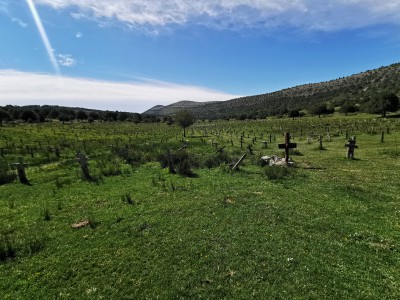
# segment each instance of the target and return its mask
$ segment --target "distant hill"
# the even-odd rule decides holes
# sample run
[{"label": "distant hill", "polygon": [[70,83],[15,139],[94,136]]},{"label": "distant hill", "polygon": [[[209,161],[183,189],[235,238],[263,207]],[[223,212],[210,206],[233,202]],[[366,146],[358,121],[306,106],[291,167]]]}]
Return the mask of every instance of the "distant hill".
[{"label": "distant hill", "polygon": [[216,102],[199,102],[184,100],[166,106],[158,105],[157,105],[146,111],[141,114],[145,115],[164,116],[169,116],[174,114],[179,111],[184,110],[194,110],[207,104],[211,104]]},{"label": "distant hill", "polygon": [[197,118],[212,119],[232,117],[236,117],[240,115],[263,117],[270,115],[281,115],[291,110],[302,110],[307,109],[315,105],[324,103],[332,107],[339,106],[348,103],[359,106],[366,102],[377,93],[385,90],[398,94],[400,93],[400,64],[396,63],[389,66],[367,71],[350,76],[324,82],[307,84],[297,86],[270,93],[244,97],[239,98],[226,101],[214,102],[203,102],[182,101],[166,106],[156,106],[144,113],[148,115],[154,114],[159,117],[172,115],[180,110],[185,109],[193,112]]}]

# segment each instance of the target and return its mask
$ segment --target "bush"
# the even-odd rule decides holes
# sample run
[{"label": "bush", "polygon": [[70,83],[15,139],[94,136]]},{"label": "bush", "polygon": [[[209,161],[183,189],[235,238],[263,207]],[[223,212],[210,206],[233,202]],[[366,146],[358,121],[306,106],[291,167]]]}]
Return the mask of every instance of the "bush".
[{"label": "bush", "polygon": [[269,166],[264,169],[264,175],[270,180],[277,180],[286,178],[290,176],[291,175],[291,171],[288,167],[284,166]]},{"label": "bush", "polygon": [[0,185],[1,185],[13,182],[17,177],[15,173],[10,168],[8,164],[4,159],[0,159]]}]

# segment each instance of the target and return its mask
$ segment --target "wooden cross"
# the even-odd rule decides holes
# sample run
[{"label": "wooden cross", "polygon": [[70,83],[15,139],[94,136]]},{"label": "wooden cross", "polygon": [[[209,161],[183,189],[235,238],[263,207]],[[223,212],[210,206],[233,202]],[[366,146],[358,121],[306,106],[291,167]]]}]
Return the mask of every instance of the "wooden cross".
[{"label": "wooden cross", "polygon": [[26,184],[28,185],[30,184],[29,181],[26,176],[25,170],[25,166],[29,165],[23,162],[23,157],[19,157],[19,162],[17,163],[12,164],[16,167],[19,179],[22,184]]},{"label": "wooden cross", "polygon": [[353,137],[349,139],[347,144],[345,144],[345,147],[348,147],[347,159],[348,158],[354,159],[354,149],[359,147],[356,144],[356,137]]},{"label": "wooden cross", "polygon": [[76,158],[80,165],[84,176],[86,180],[91,180],[93,179],[90,174],[89,172],[88,165],[88,157],[87,157],[83,154],[79,152],[78,151]]},{"label": "wooden cross", "polygon": [[178,152],[187,148],[188,145],[186,144],[185,143],[182,147],[177,150],[177,152]]},{"label": "wooden cross", "polygon": [[262,141],[263,147],[264,148],[268,148],[268,141]]},{"label": "wooden cross", "polygon": [[289,161],[289,150],[297,147],[297,144],[295,143],[291,143],[290,140],[290,133],[285,133],[285,143],[283,144],[278,144],[278,148],[281,149],[285,149],[285,161],[287,165]]},{"label": "wooden cross", "polygon": [[238,167],[244,159],[246,156],[246,152],[234,165],[232,168],[232,170],[234,170],[238,168]]},{"label": "wooden cross", "polygon": [[253,152],[253,148],[251,147],[253,147],[250,143],[247,147],[247,151],[248,150],[250,155],[251,155],[255,154]]},{"label": "wooden cross", "polygon": [[174,158],[173,153],[172,155],[169,149],[167,151],[167,156],[166,154],[168,165],[169,171],[171,174],[175,174],[176,173],[174,163]]},{"label": "wooden cross", "polygon": [[215,152],[218,153],[222,153],[224,149],[225,147],[226,149],[226,146],[222,146],[224,147],[220,148]]},{"label": "wooden cross", "polygon": [[319,135],[319,140],[318,138],[319,142],[319,150],[324,150],[323,145],[323,135]]}]

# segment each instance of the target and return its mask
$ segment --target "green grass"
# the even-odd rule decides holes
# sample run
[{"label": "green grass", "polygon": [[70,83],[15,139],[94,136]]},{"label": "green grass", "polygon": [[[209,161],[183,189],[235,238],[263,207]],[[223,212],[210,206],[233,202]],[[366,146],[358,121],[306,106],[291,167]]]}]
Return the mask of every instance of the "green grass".
[{"label": "green grass", "polygon": [[[293,125],[293,120],[268,120],[263,122],[226,122],[200,123],[188,131],[188,155],[194,160],[192,169],[197,177],[185,177],[163,170],[155,159],[169,147],[179,149],[181,141],[179,128],[158,125],[138,124],[130,130],[139,132],[138,139],[132,137],[137,150],[144,149],[147,143],[156,143],[146,159],[136,160],[129,165],[111,155],[112,151],[108,145],[92,147],[89,165],[91,172],[102,179],[92,183],[82,180],[72,149],[65,148],[64,157],[44,162],[38,161],[42,154],[23,156],[33,164],[26,171],[32,186],[21,185],[16,181],[0,186],[0,288],[3,299],[301,299],[400,299],[400,197],[399,124],[391,120],[391,133],[385,136],[385,143],[380,143],[380,134],[372,135],[359,125],[355,160],[346,159],[344,131],[329,142],[324,140],[324,151],[318,150],[319,141],[308,142],[305,128],[303,136],[294,134],[298,152],[291,156],[297,165],[286,172],[268,171],[257,163],[260,155],[282,154],[275,144],[282,140],[280,130]],[[209,140],[220,141],[221,147],[226,144],[226,155],[236,161],[247,149],[240,149],[239,138],[243,130],[249,143],[255,133],[259,142],[254,144],[255,155],[247,157],[237,173],[229,171]],[[100,140],[121,138],[120,144],[128,143],[126,124],[78,124],[75,130],[81,136],[89,130]],[[335,130],[340,124],[364,124],[364,116],[355,119],[315,118],[299,120],[294,129],[311,124],[323,131],[328,121]],[[76,137],[57,123],[42,126],[49,139],[55,139],[51,129],[65,131],[69,142]],[[2,135],[17,140],[19,135],[25,138],[26,126],[5,128]],[[266,137],[272,128],[277,140],[263,149],[261,133]],[[5,160],[12,162],[20,153],[6,154]],[[87,220],[87,225],[75,230],[71,225]],[[203,136],[205,127],[209,136],[203,139],[189,136]],[[368,119],[367,124],[385,121]],[[268,172],[272,172],[274,179],[269,179]],[[207,168],[207,158],[212,161]]]}]

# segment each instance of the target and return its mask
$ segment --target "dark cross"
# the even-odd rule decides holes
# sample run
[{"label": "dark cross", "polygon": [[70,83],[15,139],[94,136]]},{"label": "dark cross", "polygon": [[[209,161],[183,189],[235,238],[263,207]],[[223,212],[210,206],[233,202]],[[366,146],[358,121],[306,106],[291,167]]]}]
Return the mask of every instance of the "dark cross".
[{"label": "dark cross", "polygon": [[25,170],[25,166],[29,165],[23,162],[23,157],[19,157],[19,162],[17,163],[12,164],[16,167],[19,179],[22,184],[26,184],[28,185],[30,184],[26,176]]},{"label": "dark cross", "polygon": [[359,147],[356,144],[356,139],[357,138],[353,137],[349,139],[347,144],[345,144],[345,147],[348,147],[347,159],[348,158],[354,159],[354,149]]},{"label": "dark cross", "polygon": [[240,139],[240,147],[243,148],[243,136],[241,136]]},{"label": "dark cross", "polygon": [[224,147],[218,149],[216,152],[217,153],[222,153],[224,149],[226,146],[222,146]]},{"label": "dark cross", "polygon": [[55,153],[57,158],[60,158],[60,149],[61,148],[57,147],[53,149],[55,150]]},{"label": "dark cross", "polygon": [[384,143],[384,136],[385,132],[383,130],[381,133],[381,143]]},{"label": "dark cross", "polygon": [[253,148],[252,144],[250,144],[247,146],[247,150],[248,150],[250,155],[251,155],[255,154],[253,152]]},{"label": "dark cross", "polygon": [[167,151],[167,155],[166,155],[169,171],[171,174],[175,174],[176,173],[174,165],[174,158],[173,153],[172,155],[169,149]]},{"label": "dark cross", "polygon": [[318,138],[319,142],[319,150],[323,150],[324,149],[323,146],[323,135],[319,135],[319,140]]},{"label": "dark cross", "polygon": [[88,165],[88,157],[87,157],[83,154],[79,152],[78,151],[76,158],[80,165],[85,179],[87,180],[91,180],[93,179],[90,174],[89,172]]},{"label": "dark cross", "polygon": [[263,147],[264,148],[268,148],[268,141],[262,141]]},{"label": "dark cross", "polygon": [[26,147],[27,150],[30,154],[33,159],[34,156],[33,152],[33,148],[31,148],[28,144]]},{"label": "dark cross", "polygon": [[285,143],[283,144],[278,144],[278,148],[281,149],[285,149],[285,161],[287,165],[289,161],[289,150],[297,147],[297,144],[295,143],[291,143],[290,140],[290,135],[289,133],[285,133]]}]

